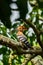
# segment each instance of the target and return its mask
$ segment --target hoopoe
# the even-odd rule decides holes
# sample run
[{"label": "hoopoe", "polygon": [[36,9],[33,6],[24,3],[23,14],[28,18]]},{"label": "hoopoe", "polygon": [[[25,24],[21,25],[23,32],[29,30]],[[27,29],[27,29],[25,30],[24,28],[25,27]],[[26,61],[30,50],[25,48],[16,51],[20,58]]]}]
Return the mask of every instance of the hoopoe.
[{"label": "hoopoe", "polygon": [[17,31],[17,37],[20,43],[21,42],[23,44],[24,48],[28,48],[26,49],[31,48],[32,48],[32,47],[28,41],[27,38],[23,33],[23,32],[28,29],[24,26],[19,26],[17,29],[18,33]]}]

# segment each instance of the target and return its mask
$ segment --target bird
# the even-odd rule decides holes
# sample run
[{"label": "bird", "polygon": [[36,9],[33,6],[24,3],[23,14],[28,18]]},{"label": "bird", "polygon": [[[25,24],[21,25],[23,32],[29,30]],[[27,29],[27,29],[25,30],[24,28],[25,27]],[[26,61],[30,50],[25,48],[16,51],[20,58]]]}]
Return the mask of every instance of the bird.
[{"label": "bird", "polygon": [[18,41],[22,43],[24,49],[25,49],[31,48],[32,50],[32,47],[28,41],[27,38],[23,33],[23,32],[28,29],[24,26],[19,26],[17,29],[17,39],[20,40]]}]

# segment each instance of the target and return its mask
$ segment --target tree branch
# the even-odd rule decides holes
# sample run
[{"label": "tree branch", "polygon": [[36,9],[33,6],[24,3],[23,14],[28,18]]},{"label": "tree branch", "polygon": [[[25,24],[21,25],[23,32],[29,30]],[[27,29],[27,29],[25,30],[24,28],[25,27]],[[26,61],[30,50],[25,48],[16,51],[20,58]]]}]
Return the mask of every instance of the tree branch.
[{"label": "tree branch", "polygon": [[38,34],[39,36],[40,32],[34,25],[31,21],[27,20],[24,21],[23,19],[22,21],[28,24],[34,31],[37,36]]},{"label": "tree branch", "polygon": [[40,32],[34,25],[31,21],[27,20],[24,21],[23,19],[22,21],[28,24],[29,26],[30,24],[30,26],[34,31],[37,37],[37,40],[42,49],[43,49],[43,44],[40,39]]},{"label": "tree branch", "polygon": [[43,58],[42,57],[38,55],[39,56],[37,56],[31,60],[32,64],[35,65],[43,65]]},{"label": "tree branch", "polygon": [[16,50],[16,53],[14,54],[33,54],[42,55],[43,53],[43,51],[41,49],[37,50],[32,49],[34,50],[31,49],[25,50],[22,49],[22,43],[16,42],[15,41],[15,40],[9,38],[2,35],[0,35],[0,44],[3,45],[7,46],[13,49],[14,50]]},{"label": "tree branch", "polygon": [[0,44],[3,45],[10,47],[10,48],[18,50],[19,44],[21,43],[14,41],[16,40],[14,40],[2,35],[0,35]]},{"label": "tree branch", "polygon": [[27,57],[26,57],[24,61],[21,65],[27,65],[28,62],[36,56],[37,55],[26,54]]},{"label": "tree branch", "polygon": [[29,49],[27,50],[21,50],[20,54],[37,54],[35,55],[39,54],[37,55],[42,55],[42,50],[40,49],[41,50],[36,50],[32,49],[34,50]]}]

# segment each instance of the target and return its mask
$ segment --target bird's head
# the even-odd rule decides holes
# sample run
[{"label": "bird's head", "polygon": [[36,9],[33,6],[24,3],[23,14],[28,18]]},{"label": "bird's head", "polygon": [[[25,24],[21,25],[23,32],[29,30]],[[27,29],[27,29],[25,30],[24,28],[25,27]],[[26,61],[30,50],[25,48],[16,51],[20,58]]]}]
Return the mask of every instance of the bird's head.
[{"label": "bird's head", "polygon": [[17,29],[17,31],[19,31],[23,32],[27,30],[28,29],[24,26],[19,26]]}]

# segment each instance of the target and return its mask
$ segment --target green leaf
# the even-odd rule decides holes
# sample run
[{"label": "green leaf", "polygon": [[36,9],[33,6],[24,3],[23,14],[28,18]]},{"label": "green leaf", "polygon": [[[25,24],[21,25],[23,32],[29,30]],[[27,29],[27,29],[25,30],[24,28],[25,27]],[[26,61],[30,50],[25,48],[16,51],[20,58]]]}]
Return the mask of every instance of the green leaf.
[{"label": "green leaf", "polygon": [[4,62],[0,61],[0,65],[3,65],[3,63]]}]

